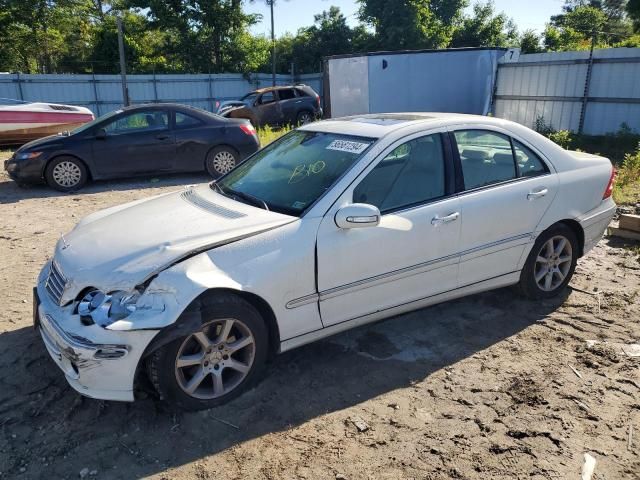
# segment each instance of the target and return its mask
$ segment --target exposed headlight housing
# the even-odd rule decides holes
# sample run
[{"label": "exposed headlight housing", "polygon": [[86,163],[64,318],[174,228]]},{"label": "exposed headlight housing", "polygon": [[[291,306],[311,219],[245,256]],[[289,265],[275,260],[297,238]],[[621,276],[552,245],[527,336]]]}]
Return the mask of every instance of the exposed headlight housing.
[{"label": "exposed headlight housing", "polygon": [[94,323],[103,327],[107,327],[116,321],[126,318],[137,310],[137,303],[141,295],[138,291],[126,292],[128,291],[117,291],[107,294],[99,290],[92,290],[85,295],[80,301],[78,305],[78,313],[83,321],[92,320],[87,323]]},{"label": "exposed headlight housing", "polygon": [[34,151],[36,152],[21,152],[16,154],[15,156],[16,160],[25,160],[33,158],[40,156],[42,152],[38,151]]}]

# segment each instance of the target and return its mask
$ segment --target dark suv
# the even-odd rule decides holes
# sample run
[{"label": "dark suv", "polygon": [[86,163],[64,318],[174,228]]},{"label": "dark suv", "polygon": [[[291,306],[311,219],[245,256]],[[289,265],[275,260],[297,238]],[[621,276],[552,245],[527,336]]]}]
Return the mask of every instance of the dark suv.
[{"label": "dark suv", "polygon": [[297,85],[263,88],[249,93],[239,100],[222,102],[219,106],[217,113],[225,117],[250,119],[254,126],[291,124],[296,125],[308,123],[322,117],[322,109],[319,95],[309,86],[302,84]]}]

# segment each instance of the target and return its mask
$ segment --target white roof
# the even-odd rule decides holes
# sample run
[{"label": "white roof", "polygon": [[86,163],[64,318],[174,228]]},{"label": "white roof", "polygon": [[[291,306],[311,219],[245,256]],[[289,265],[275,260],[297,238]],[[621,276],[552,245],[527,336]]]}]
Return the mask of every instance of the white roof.
[{"label": "white roof", "polygon": [[503,127],[507,124],[512,125],[512,122],[492,117],[466,114],[429,112],[404,112],[400,113],[389,113],[365,114],[326,120],[302,126],[300,130],[336,133],[373,138],[381,138],[392,132],[405,127],[422,124],[426,127],[434,127],[464,123],[475,123],[492,124]]}]

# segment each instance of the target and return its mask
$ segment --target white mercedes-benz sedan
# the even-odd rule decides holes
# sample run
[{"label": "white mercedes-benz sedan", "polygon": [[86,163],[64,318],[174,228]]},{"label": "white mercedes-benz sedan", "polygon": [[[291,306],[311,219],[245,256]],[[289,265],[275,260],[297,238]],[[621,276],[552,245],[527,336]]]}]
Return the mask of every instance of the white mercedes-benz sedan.
[{"label": "white mercedes-benz sedan", "polygon": [[614,171],[608,158],[567,151],[524,126],[495,118],[454,114],[400,113],[365,115],[318,122],[294,130],[263,149],[217,181],[111,208],[89,215],[58,241],[52,261],[44,266],[35,289],[34,320],[48,350],[74,389],[93,398],[132,401],[140,375],[147,375],[163,399],[184,409],[203,409],[226,402],[254,384],[269,356],[363,324],[473,293],[514,285],[529,299],[544,299],[561,293],[571,279],[577,260],[598,242],[616,210],[611,195]]}]

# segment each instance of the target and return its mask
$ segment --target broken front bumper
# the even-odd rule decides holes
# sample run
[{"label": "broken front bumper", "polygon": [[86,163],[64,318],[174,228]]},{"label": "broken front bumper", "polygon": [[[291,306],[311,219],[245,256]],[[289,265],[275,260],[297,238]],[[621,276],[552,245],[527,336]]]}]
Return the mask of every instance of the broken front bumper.
[{"label": "broken front bumper", "polygon": [[79,315],[73,313],[73,305],[61,307],[55,304],[44,289],[44,282],[41,277],[34,292],[34,322],[52,359],[64,373],[69,384],[78,392],[89,397],[107,400],[134,401],[134,382],[137,367],[146,347],[159,330],[145,330],[122,332],[111,331],[96,325],[82,325]]}]

